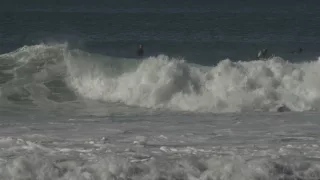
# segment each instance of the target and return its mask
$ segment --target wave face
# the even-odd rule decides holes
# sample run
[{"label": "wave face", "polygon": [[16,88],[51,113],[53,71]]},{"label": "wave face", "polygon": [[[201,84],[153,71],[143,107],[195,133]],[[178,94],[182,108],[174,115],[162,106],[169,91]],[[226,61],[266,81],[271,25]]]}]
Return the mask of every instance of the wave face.
[{"label": "wave face", "polygon": [[220,61],[216,66],[204,66],[188,63],[182,59],[171,58],[163,55],[141,59],[132,59],[118,58],[94,54],[78,50],[70,50],[66,44],[50,45],[41,44],[33,46],[25,46],[12,52],[0,55],[0,64],[1,104],[31,104],[39,106],[86,99],[102,101],[106,103],[122,103],[123,105],[156,109],[169,109],[175,111],[210,112],[274,111],[278,106],[285,106],[294,111],[320,110],[320,81],[316,80],[320,77],[320,62],[316,61],[293,64],[279,57],[275,57],[265,60],[253,60],[249,62],[233,62],[228,59]]}]

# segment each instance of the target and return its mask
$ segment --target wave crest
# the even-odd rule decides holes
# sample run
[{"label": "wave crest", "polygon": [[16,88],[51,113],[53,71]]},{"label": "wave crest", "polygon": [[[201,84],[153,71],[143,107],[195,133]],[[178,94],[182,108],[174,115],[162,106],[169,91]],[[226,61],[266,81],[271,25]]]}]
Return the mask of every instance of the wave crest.
[{"label": "wave crest", "polygon": [[[293,111],[319,110],[320,82],[316,80],[320,75],[318,71],[319,67],[319,61],[306,62],[298,64],[288,62],[279,57],[275,57],[265,60],[255,60],[248,62],[233,62],[228,59],[221,61],[215,66],[204,66],[188,63],[182,59],[171,58],[163,55],[141,59],[134,59],[118,58],[89,53],[78,50],[69,50],[66,45],[43,45],[26,46],[8,54],[0,55],[0,73],[3,74],[1,81],[1,96],[6,98],[13,97],[27,97],[33,101],[47,99],[57,102],[75,99],[78,97],[109,102],[120,102],[125,105],[152,108],[163,108],[178,111],[213,112],[271,111],[280,106],[284,106]],[[48,98],[55,95],[56,97]]]}]

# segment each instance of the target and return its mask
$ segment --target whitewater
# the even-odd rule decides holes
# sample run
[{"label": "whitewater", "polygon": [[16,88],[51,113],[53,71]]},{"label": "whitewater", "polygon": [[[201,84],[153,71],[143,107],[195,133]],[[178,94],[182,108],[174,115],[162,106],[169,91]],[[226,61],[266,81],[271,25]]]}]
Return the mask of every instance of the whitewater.
[{"label": "whitewater", "polygon": [[13,52],[0,55],[2,76],[1,87],[1,103],[28,101],[33,105],[50,104],[87,99],[101,101],[105,103],[119,103],[124,106],[157,109],[163,109],[175,111],[200,112],[212,112],[216,113],[227,112],[274,111],[275,107],[284,105],[293,111],[316,111],[320,108],[319,99],[320,83],[316,80],[319,76],[319,60],[296,63],[291,63],[279,57],[273,57],[263,60],[241,61],[233,62],[228,59],[223,60],[213,66],[203,66],[186,62],[183,58],[179,59],[162,55],[140,59],[131,59],[112,57],[89,53],[77,49],[69,50],[67,44],[49,45],[41,44],[32,46],[25,46]]},{"label": "whitewater", "polygon": [[[265,59],[247,61],[224,59],[211,66],[204,66],[182,58],[173,57],[163,54],[138,58],[124,58],[93,53],[83,50],[71,48],[67,44],[41,44],[21,47],[13,51],[0,55],[0,179],[9,180],[127,180],[292,180],[320,180],[319,117],[320,100],[319,59],[307,60],[297,63],[275,56]],[[277,112],[280,107],[286,107],[286,112]]]}]

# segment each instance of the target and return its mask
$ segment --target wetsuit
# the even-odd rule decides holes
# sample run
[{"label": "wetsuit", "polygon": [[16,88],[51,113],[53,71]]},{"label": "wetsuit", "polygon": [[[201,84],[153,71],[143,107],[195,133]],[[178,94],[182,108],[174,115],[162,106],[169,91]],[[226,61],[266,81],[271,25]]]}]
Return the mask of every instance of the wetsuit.
[{"label": "wetsuit", "polygon": [[137,55],[139,56],[143,56],[144,52],[143,48],[139,48],[137,51]]}]

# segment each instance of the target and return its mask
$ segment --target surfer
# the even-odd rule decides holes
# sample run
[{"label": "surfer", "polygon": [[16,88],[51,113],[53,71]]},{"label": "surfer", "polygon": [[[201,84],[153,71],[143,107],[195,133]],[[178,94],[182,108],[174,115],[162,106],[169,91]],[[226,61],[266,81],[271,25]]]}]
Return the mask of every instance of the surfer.
[{"label": "surfer", "polygon": [[263,49],[259,51],[257,57],[257,58],[261,59],[259,58],[266,58],[266,54],[267,56],[268,49]]},{"label": "surfer", "polygon": [[143,56],[144,53],[143,46],[144,45],[140,44],[137,51],[137,55],[139,56]]}]

